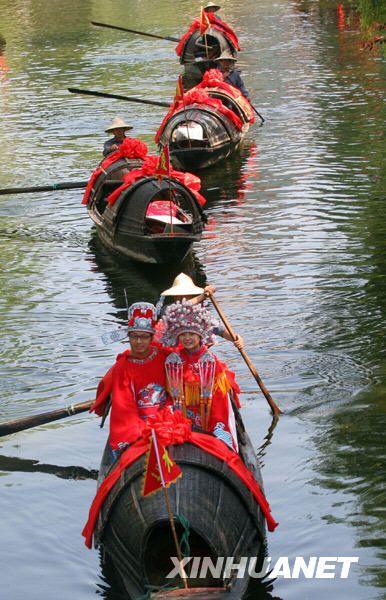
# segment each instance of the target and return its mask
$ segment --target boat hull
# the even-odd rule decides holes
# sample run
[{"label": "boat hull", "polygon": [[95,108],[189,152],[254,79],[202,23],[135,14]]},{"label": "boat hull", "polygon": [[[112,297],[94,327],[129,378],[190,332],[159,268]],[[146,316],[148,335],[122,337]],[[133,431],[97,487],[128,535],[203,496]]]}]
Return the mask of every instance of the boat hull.
[{"label": "boat hull", "polygon": [[[265,521],[259,506],[237,476],[224,462],[189,443],[169,447],[169,453],[182,470],[183,476],[168,489],[172,514],[183,516],[189,524],[189,557],[209,557],[214,565],[219,557],[234,557],[235,564],[244,556],[261,558],[265,550]],[[148,586],[161,587],[168,583],[172,586],[181,586],[180,578],[168,579],[167,574],[175,567],[169,558],[177,556],[163,493],[157,493],[144,498],[141,493],[147,457],[142,457],[126,469],[104,503],[95,533],[96,542],[102,546],[104,555],[113,563],[126,592],[132,600],[139,600]],[[189,587],[197,588],[197,594],[201,594],[203,588],[209,587],[218,594],[213,597],[222,597],[221,592],[227,587],[227,598],[245,598],[254,582],[246,572],[244,577],[237,578],[233,576],[225,579],[221,577],[189,578]],[[258,465],[249,440],[245,434],[240,447],[244,460],[262,487],[262,483]],[[101,468],[101,481],[110,468],[110,451],[106,449]],[[184,532],[183,528],[177,521],[176,526],[178,539]],[[155,594],[154,598],[163,597]]]},{"label": "boat hull", "polygon": [[160,146],[169,145],[170,157],[174,168],[195,172],[212,166],[226,159],[236,151],[249,128],[249,124],[245,122],[240,130],[232,120],[218,110],[204,105],[194,104],[176,112],[167,120],[163,127],[158,139]]},{"label": "boat hull", "polygon": [[[107,199],[111,193],[121,189],[122,182],[115,171],[113,177],[107,169],[99,177],[95,184],[87,205],[88,213],[95,225],[101,241],[109,248],[122,256],[142,263],[157,264],[182,262],[190,252],[193,243],[199,241],[206,219],[198,202],[190,189],[174,178],[166,178],[160,181],[153,177],[142,177],[120,192],[114,203],[109,203]],[[167,208],[171,205],[180,212],[184,221],[171,217],[176,224],[171,224],[167,216],[149,218],[149,210],[155,203],[162,204]]]},{"label": "boat hull", "polygon": [[241,135],[238,141],[230,141],[217,148],[208,148],[204,147],[196,149],[197,148],[173,148],[170,155],[172,163],[175,169],[187,170],[188,168],[195,172],[212,166],[223,161],[233,154],[239,147],[242,138]]},{"label": "boat hull", "polygon": [[183,261],[188,255],[192,248],[192,243],[200,241],[200,235],[190,236],[183,235],[182,240],[176,233],[174,237],[160,237],[152,236],[147,239],[143,236],[130,235],[129,231],[113,237],[110,229],[104,225],[94,221],[96,225],[98,235],[102,242],[109,248],[122,256],[138,262],[149,264],[169,264]]}]

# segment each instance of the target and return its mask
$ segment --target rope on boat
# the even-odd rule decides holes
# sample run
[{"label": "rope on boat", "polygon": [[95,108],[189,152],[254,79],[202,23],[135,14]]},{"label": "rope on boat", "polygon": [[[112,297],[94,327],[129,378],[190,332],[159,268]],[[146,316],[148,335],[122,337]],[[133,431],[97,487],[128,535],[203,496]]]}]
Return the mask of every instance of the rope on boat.
[{"label": "rope on boat", "polygon": [[182,514],[176,514],[176,515],[183,529],[183,532],[179,542],[181,553],[183,557],[187,557],[191,556],[191,552],[189,540],[190,532],[190,525],[188,519]]},{"label": "rope on boat", "polygon": [[[182,556],[186,557],[190,556],[190,546],[189,541],[190,529],[190,525],[188,519],[182,514],[175,513],[175,516],[178,520],[183,530],[182,535],[179,542],[180,547]],[[152,594],[156,592],[165,591],[171,591],[179,588],[175,586],[172,586],[168,583],[160,586],[145,585],[146,593],[137,600],[151,600]]]}]

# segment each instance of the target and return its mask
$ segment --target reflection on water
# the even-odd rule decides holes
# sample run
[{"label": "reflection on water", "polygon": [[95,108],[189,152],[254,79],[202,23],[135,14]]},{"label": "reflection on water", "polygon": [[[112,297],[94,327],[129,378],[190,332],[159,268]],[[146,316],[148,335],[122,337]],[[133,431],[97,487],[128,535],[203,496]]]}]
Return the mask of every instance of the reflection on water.
[{"label": "reflection on water", "polygon": [[[284,414],[274,429],[268,406],[232,345],[221,342],[215,351],[234,368],[242,389],[243,418],[262,462],[266,493],[280,526],[268,541],[271,556],[359,555],[360,563],[347,580],[277,580],[272,593],[288,600],[311,597],[365,600],[381,597],[385,582],[381,569],[384,523],[381,478],[384,443],[386,261],[384,116],[385,66],[377,52],[359,51],[358,23],[350,5],[330,0],[278,2],[235,0],[222,6],[223,18],[238,30],[243,51],[239,63],[255,104],[266,120],[263,128],[251,128],[239,152],[222,165],[202,173],[202,192],[208,199],[209,228],[186,264],[155,269],[124,261],[101,246],[81,201],[82,191],[71,190],[0,198],[0,251],[2,296],[0,307],[2,342],[0,418],[10,419],[92,399],[98,381],[124,346],[119,343],[104,346],[100,337],[126,321],[125,288],[130,302],[144,299],[153,302],[183,269],[201,286],[212,282],[218,289],[217,298],[234,329],[243,335],[249,357]],[[134,125],[133,133],[155,148],[152,138],[163,116],[163,109],[70,96],[66,87],[77,86],[160,100],[170,99],[175,91],[177,68],[172,44],[90,27],[89,20],[116,23],[164,35],[179,35],[198,14],[191,2],[149,2],[96,0],[61,3],[2,0],[0,28],[7,45],[0,51],[0,137],[2,152],[1,187],[39,185],[56,181],[85,180],[98,161],[107,123],[118,113]],[[2,439],[0,512],[13,515],[1,524],[2,586],[12,588],[16,600],[39,590],[39,600],[64,597],[89,598],[95,595],[98,570],[96,554],[84,551],[80,535],[95,488],[93,479],[76,477],[77,469],[95,472],[107,433],[92,416],[85,415]],[[42,583],[39,569],[45,563],[45,577]],[[23,578],[16,577],[23,563]]]},{"label": "reflection on water", "polygon": [[114,305],[118,312],[118,318],[125,322],[127,321],[127,315],[125,289],[128,305],[145,299],[149,302],[156,303],[162,291],[171,287],[173,280],[179,273],[183,272],[191,277],[199,287],[207,285],[203,266],[192,251],[182,263],[163,265],[144,265],[121,257],[104,246],[94,230],[89,243],[89,252],[86,259],[91,271],[104,274],[105,288]]},{"label": "reflection on water", "polygon": [[43,464],[36,460],[27,459],[23,459],[15,457],[4,456],[0,456],[0,471],[9,472],[17,471],[20,472],[32,472],[47,473],[61,478],[78,480],[81,479],[90,479],[97,480],[98,474],[97,470],[89,470],[82,467],[72,466],[66,466],[66,467],[55,465]]}]

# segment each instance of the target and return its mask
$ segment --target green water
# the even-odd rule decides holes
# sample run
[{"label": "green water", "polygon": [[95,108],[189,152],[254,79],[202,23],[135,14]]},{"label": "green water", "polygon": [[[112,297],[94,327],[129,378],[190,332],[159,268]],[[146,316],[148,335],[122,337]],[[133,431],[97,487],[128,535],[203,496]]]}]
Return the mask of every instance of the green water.
[{"label": "green water", "polygon": [[[243,417],[262,459],[266,494],[280,526],[267,540],[271,557],[353,556],[360,557],[347,579],[277,579],[272,595],[286,600],[337,599],[373,600],[383,598],[385,590],[385,314],[386,310],[385,139],[385,63],[379,51],[361,51],[362,35],[352,3],[280,1],[224,0],[222,15],[238,31],[242,49],[238,62],[256,107],[266,117],[264,128],[251,128],[239,155],[202,175],[202,192],[207,198],[208,228],[186,266],[200,284],[211,282],[218,288],[218,299],[234,328],[244,336],[248,354],[284,415],[268,440],[264,440],[271,423],[268,406],[232,347],[221,341],[215,351],[232,366],[243,389]],[[142,138],[155,152],[154,135],[164,115],[163,109],[72,95],[66,89],[72,86],[161,100],[172,99],[179,69],[171,42],[159,42],[90,26],[91,19],[164,35],[181,35],[200,9],[191,2],[70,0],[66,2],[0,0],[0,34],[7,41],[0,61],[0,187],[37,185],[86,179],[99,160],[106,126],[117,113],[134,124],[133,134]],[[156,301],[160,292],[169,286],[181,267],[151,269],[118,260],[101,247],[81,202],[81,189],[33,195],[0,196],[1,327],[2,341],[0,418],[6,420],[92,399],[97,383],[123,345],[103,346],[101,335],[124,324],[126,286],[130,300]],[[96,418],[81,416],[2,439],[0,455],[1,494],[0,559],[3,566],[0,598],[43,600],[113,596],[100,572],[98,555],[85,549],[80,535],[96,486],[85,470],[97,468],[108,430],[100,430]]]}]

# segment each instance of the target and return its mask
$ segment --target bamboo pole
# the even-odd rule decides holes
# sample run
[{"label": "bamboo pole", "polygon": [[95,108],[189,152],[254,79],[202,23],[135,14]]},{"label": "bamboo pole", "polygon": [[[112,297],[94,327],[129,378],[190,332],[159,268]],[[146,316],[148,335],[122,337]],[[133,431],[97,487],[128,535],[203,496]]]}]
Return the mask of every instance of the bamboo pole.
[{"label": "bamboo pole", "polygon": [[67,407],[39,414],[12,420],[0,423],[0,437],[8,435],[58,420],[84,412],[88,411],[94,402],[94,400],[71,405]]},{"label": "bamboo pole", "polygon": [[[260,388],[271,408],[272,412],[275,416],[279,416],[281,414],[281,410],[279,408],[276,404],[253,365],[248,356],[244,350],[238,348],[239,351]],[[225,326],[229,333],[233,341],[236,341],[237,337],[228,321],[225,316],[218,303],[212,294],[208,293],[206,294],[210,299],[213,305]]]}]

